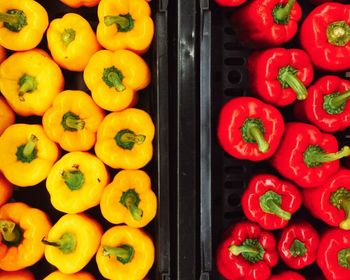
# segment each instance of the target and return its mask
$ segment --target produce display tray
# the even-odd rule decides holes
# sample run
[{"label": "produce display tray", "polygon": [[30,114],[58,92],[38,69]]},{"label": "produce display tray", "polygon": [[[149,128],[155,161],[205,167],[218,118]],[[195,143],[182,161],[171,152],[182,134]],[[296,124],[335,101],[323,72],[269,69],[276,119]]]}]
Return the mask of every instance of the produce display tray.
[{"label": "produce display tray", "polygon": [[[136,106],[148,112],[151,116],[156,127],[156,134],[153,142],[154,154],[152,161],[143,169],[149,174],[152,181],[152,187],[158,198],[158,210],[155,219],[144,229],[152,236],[156,249],[156,259],[154,265],[147,278],[152,279],[170,279],[171,268],[170,239],[170,223],[172,215],[170,208],[169,149],[169,110],[168,55],[169,51],[168,14],[168,1],[164,0],[150,1],[152,12],[152,18],[155,23],[155,33],[152,45],[148,52],[143,56],[151,69],[152,75],[152,83],[144,90],[139,92],[139,100]],[[49,196],[44,182],[36,186],[25,188],[16,188],[13,196],[12,201],[21,201],[47,212],[53,224],[64,214],[54,209],[50,202]],[[51,20],[67,13],[78,13],[88,20],[95,31],[98,22],[97,15],[97,8],[82,8],[76,9],[70,8],[58,1],[37,0],[47,11]],[[82,73],[72,72],[63,70],[65,81],[65,89],[76,90],[82,90],[89,92],[84,83]],[[30,268],[36,279],[42,279],[56,269],[43,259]],[[86,211],[90,216],[99,221],[105,230],[113,226],[103,219],[98,206]],[[90,272],[99,280],[103,279],[99,273],[94,257],[83,270]],[[22,118],[18,117],[16,122],[33,123],[41,123],[41,118],[37,117]],[[47,50],[46,36],[38,47]],[[116,170],[109,169],[111,178],[116,174]]]},{"label": "produce display tray", "polygon": [[[200,204],[200,253],[199,258],[200,264],[199,279],[204,280],[214,279],[219,280],[224,279],[219,275],[215,263],[217,246],[222,239],[224,231],[235,223],[245,218],[240,203],[241,196],[252,175],[266,172],[278,174],[266,161],[260,162],[253,162],[235,159],[223,151],[217,141],[216,132],[219,113],[224,104],[235,97],[250,95],[248,87],[249,79],[246,66],[247,58],[251,52],[240,44],[234,34],[230,21],[230,17],[234,8],[220,7],[212,1],[200,0],[200,22],[199,41],[200,59],[199,63],[200,79]],[[320,232],[327,226],[322,222],[312,217],[305,208],[301,207],[292,219],[302,218],[310,222]],[[324,279],[318,266],[314,264],[299,271],[308,279]],[[340,147],[349,140],[349,130],[336,134]],[[289,105],[281,110],[285,121],[291,120],[292,109]],[[303,10],[303,18],[312,9],[311,5],[305,1],[298,1]],[[297,34],[291,42],[281,46],[287,48],[300,48]],[[272,269],[273,273],[289,268],[280,260],[277,266]],[[328,73],[315,71],[314,81],[320,76]],[[337,73],[344,79],[347,73]],[[280,231],[273,231],[277,238]]]}]

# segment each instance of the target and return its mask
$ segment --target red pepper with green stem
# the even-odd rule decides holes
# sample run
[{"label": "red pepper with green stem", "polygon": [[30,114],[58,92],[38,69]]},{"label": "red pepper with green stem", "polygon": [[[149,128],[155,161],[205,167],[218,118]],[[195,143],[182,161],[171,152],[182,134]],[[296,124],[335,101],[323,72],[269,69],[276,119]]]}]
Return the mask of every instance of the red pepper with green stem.
[{"label": "red pepper with green stem", "polygon": [[300,33],[300,43],[304,49],[308,52],[313,63],[317,67],[323,70],[332,71],[342,71],[350,68],[350,5],[335,3],[326,3],[317,7],[309,13],[303,22]]},{"label": "red pepper with green stem", "polygon": [[308,93],[306,87],[312,82],[314,75],[313,67],[310,59],[307,53],[299,49],[273,48],[255,52],[248,58],[247,67],[249,75],[251,91],[261,99],[266,102],[278,106],[285,106],[293,103],[296,99],[303,100],[307,98]]},{"label": "red pepper with green stem", "polygon": [[221,6],[226,7],[234,7],[239,6],[246,2],[246,0],[215,0],[216,3]]},{"label": "red pepper with green stem", "polygon": [[328,280],[350,280],[350,231],[347,231],[339,229],[328,229],[322,236],[320,242],[317,257],[317,263],[324,275]]},{"label": "red pepper with green stem", "polygon": [[342,229],[346,230],[350,230],[350,170],[343,168],[331,176],[323,185],[318,188],[308,190],[304,190],[303,195],[305,207],[309,210],[312,215],[317,218],[332,226],[338,226]]},{"label": "red pepper with green stem", "polygon": [[339,159],[350,156],[350,147],[345,146],[338,152],[338,142],[335,136],[321,132],[318,128],[312,125],[298,122],[286,123],[285,132],[281,141],[279,148],[271,159],[272,166],[283,176],[294,182],[302,188],[311,188],[320,186],[326,182],[330,176],[338,171],[340,166]]},{"label": "red pepper with green stem", "polygon": [[227,102],[221,110],[219,118],[217,134],[219,142],[224,150],[232,156],[241,159],[247,159],[253,161],[260,161],[265,159],[271,157],[276,150],[278,146],[284,130],[284,121],[280,112],[273,106],[266,104],[255,98],[249,97],[238,97]]},{"label": "red pepper with green stem", "polygon": [[315,125],[322,130],[326,132],[335,132],[343,130],[350,126],[350,102],[347,101],[350,97],[350,83],[348,80],[342,79],[337,76],[328,75],[321,78],[308,88],[309,97],[305,101],[296,103],[294,106],[294,114],[297,119],[305,120]]},{"label": "red pepper with green stem", "polygon": [[259,225],[265,229],[272,230],[283,228],[287,225],[293,214],[300,208],[302,200],[302,196],[298,188],[291,183],[280,179],[270,174],[261,174],[253,177],[250,181],[242,196],[241,203],[244,214],[251,221],[259,223]]},{"label": "red pepper with green stem", "polygon": [[287,42],[295,36],[298,28],[298,21],[300,20],[302,13],[300,5],[294,0],[251,0],[245,5],[237,9],[232,15],[232,26],[234,29],[241,44],[249,48],[257,48],[278,46]]},{"label": "red pepper with green stem", "polygon": [[220,244],[217,251],[217,257],[216,261],[218,272],[228,280],[266,280],[270,277],[271,269],[278,263],[278,254],[276,250],[276,241],[274,236],[270,232],[265,231],[256,224],[249,222],[241,222],[234,225],[233,228],[228,231],[225,239]]},{"label": "red pepper with green stem", "polygon": [[300,274],[296,272],[292,271],[284,271],[278,274],[274,274],[276,275],[271,276],[269,280],[306,280],[306,278]]},{"label": "red pepper with green stem", "polygon": [[288,225],[287,227],[282,230],[281,235],[278,242],[277,248],[280,256],[284,263],[289,267],[295,269],[301,269],[313,263],[316,259],[319,242],[319,237],[317,232],[310,224],[305,221],[299,221]]}]

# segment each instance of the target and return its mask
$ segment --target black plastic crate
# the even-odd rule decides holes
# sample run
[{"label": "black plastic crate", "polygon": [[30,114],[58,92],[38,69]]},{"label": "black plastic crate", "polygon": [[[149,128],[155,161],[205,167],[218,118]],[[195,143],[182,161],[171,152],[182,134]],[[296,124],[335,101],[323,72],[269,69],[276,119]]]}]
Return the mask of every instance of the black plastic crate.
[{"label": "black plastic crate", "polygon": [[[170,204],[170,175],[169,136],[170,132],[169,115],[170,108],[168,75],[169,59],[168,6],[168,0],[159,0],[150,2],[152,10],[152,18],[155,24],[155,34],[151,47],[143,57],[151,68],[152,82],[147,88],[139,93],[139,100],[136,106],[148,112],[151,116],[156,127],[155,138],[153,142],[154,152],[152,160],[144,169],[150,175],[153,190],[156,194],[158,199],[158,208],[156,217],[145,229],[151,236],[156,248],[155,253],[156,257],[154,265],[148,276],[149,279],[160,279],[165,280],[170,279],[171,267],[173,259],[171,255],[170,240],[172,239],[170,230],[172,214]],[[50,202],[50,198],[43,182],[36,186],[25,188],[15,188],[14,194],[11,201],[21,201],[47,212],[53,224],[64,214],[54,209]],[[78,13],[88,20],[95,31],[98,22],[97,15],[97,8],[81,8],[77,9],[69,8],[59,1],[36,0],[47,10],[50,20],[60,17],[67,13]],[[82,73],[62,70],[65,78],[65,89],[78,90],[89,92],[84,83]],[[34,273],[36,279],[42,279],[56,269],[43,259],[29,269]],[[102,217],[98,206],[86,211],[90,216],[100,222],[104,230],[113,226]],[[90,272],[99,280],[103,279],[99,273],[94,257],[83,270]],[[17,117],[16,122],[31,123],[41,123],[41,117],[33,117],[25,118]],[[47,51],[46,35],[39,47]],[[117,170],[108,169],[112,179]]]},{"label": "black plastic crate", "polygon": [[[253,175],[265,172],[277,174],[267,161],[259,162],[252,162],[245,160],[238,160],[225,153],[218,143],[216,133],[218,117],[222,106],[234,97],[251,95],[248,88],[249,79],[246,66],[247,59],[252,51],[243,47],[236,38],[230,22],[230,17],[236,8],[220,7],[211,0],[200,0],[200,19],[199,42],[200,58],[199,62],[200,84],[200,200],[200,251],[200,280],[218,279],[223,280],[216,268],[216,251],[225,231],[228,227],[245,218],[240,203],[242,194],[248,182]],[[321,231],[327,226],[322,222],[312,217],[302,205],[300,210],[294,214],[292,220],[300,218],[310,221],[314,227]],[[322,273],[315,263],[299,271],[308,279],[323,279]],[[303,17],[299,23],[299,27],[304,18],[313,7],[306,1],[298,1],[303,10]],[[349,130],[336,134],[340,147],[349,137]],[[281,45],[286,48],[300,48],[297,34],[291,42]],[[344,79],[347,73],[328,73],[315,71],[314,82],[321,75],[329,74],[338,75]],[[291,120],[291,105],[281,110],[285,120]],[[280,260],[278,264],[271,272],[277,272],[289,268]],[[277,238],[280,231],[273,231]]]}]

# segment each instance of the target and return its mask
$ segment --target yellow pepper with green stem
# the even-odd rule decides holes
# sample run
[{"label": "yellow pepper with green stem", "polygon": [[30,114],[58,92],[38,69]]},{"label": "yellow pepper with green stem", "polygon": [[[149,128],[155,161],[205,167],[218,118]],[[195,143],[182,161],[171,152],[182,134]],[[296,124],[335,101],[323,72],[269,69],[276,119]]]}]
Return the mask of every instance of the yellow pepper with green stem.
[{"label": "yellow pepper with green stem", "polygon": [[38,2],[31,0],[2,0],[0,3],[0,45],[10,50],[17,51],[29,50],[35,48],[40,43],[49,23],[48,15],[44,7],[41,6]]}]

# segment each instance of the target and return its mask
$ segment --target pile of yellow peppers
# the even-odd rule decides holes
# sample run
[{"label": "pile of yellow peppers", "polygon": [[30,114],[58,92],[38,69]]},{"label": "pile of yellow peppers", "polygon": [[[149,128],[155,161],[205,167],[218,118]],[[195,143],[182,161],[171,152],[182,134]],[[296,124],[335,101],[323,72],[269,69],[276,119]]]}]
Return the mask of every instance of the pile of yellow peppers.
[{"label": "pile of yellow peppers", "polygon": [[[85,279],[96,279],[137,280],[145,279],[154,262],[155,247],[152,240],[142,228],[153,220],[157,211],[157,198],[152,189],[150,176],[142,169],[152,160],[155,129],[152,119],[146,111],[135,108],[138,98],[138,91],[146,88],[151,82],[151,71],[142,56],[149,49],[154,33],[154,25],[151,15],[151,8],[146,0],[60,0],[62,5],[72,7],[71,12],[52,19],[42,4],[33,0],[0,1],[0,267],[0,279],[35,279],[35,271],[31,271],[31,267],[43,258],[54,267],[44,280]],[[60,217],[54,224],[47,213],[16,199],[16,193],[27,187],[42,188],[42,184],[47,185],[41,190],[48,193],[53,207],[60,213]],[[94,30],[78,9],[82,7],[97,7],[98,25]],[[85,85],[70,88],[72,83],[64,81],[71,71],[81,72]],[[101,277],[82,270],[95,258]],[[85,210],[99,206],[101,215],[89,216]],[[99,222],[103,219],[107,220],[110,228],[102,228]],[[31,116],[36,116],[37,122],[29,121]]]}]

